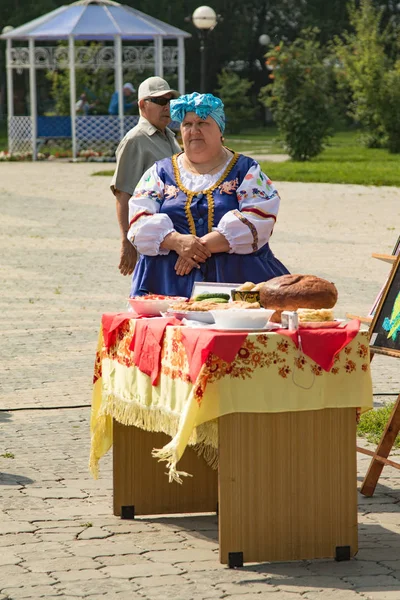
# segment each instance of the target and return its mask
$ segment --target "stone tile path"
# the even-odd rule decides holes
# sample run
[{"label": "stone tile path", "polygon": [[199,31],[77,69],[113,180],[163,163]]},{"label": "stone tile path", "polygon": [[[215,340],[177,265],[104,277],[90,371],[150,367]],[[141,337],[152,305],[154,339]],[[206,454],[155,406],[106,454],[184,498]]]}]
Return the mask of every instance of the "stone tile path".
[{"label": "stone tile path", "polygon": [[[111,479],[111,455],[102,459],[100,480],[94,481],[88,472],[90,398],[93,360],[101,312],[124,309],[130,284],[117,270],[119,247],[114,204],[105,178],[89,176],[100,166],[95,164],[0,164],[0,328],[3,342],[0,349],[0,585],[0,600],[31,598],[87,599],[202,600],[213,598],[291,600],[400,600],[400,472],[386,467],[373,499],[359,498],[359,552],[356,559],[346,563],[323,561],[250,565],[231,571],[218,563],[217,526],[216,516],[141,518],[129,523],[112,516]],[[390,225],[400,222],[400,193],[398,189],[287,183],[278,185],[282,196],[281,212],[271,244],[274,251],[292,272],[309,272],[333,280],[339,289],[338,318],[348,312],[366,314],[388,271],[388,265],[370,259],[371,252],[390,252],[398,233]],[[377,403],[387,402],[400,390],[400,363],[395,359],[376,357],[373,362],[373,380]],[[369,457],[358,455],[360,482],[369,464]]]}]

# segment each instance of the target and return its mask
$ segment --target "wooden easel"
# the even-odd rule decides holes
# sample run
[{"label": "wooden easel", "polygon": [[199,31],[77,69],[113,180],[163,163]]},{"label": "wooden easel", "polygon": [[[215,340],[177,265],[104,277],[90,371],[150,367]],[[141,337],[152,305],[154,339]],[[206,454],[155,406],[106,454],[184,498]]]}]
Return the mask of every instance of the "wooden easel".
[{"label": "wooden easel", "polygon": [[[400,464],[388,459],[390,453],[397,436],[400,430],[400,394],[399,394],[389,418],[384,431],[375,452],[358,446],[356,447],[358,452],[372,456],[371,462],[362,484],[360,491],[364,496],[371,497],[374,492],[384,466],[388,465],[400,470]],[[394,264],[398,257],[392,255],[373,253],[372,257],[389,263]],[[362,317],[354,315],[346,314],[347,318],[357,318],[364,324],[371,325],[372,317]],[[381,352],[375,350],[371,352],[371,362],[375,353],[379,354],[391,355],[390,351]]]}]

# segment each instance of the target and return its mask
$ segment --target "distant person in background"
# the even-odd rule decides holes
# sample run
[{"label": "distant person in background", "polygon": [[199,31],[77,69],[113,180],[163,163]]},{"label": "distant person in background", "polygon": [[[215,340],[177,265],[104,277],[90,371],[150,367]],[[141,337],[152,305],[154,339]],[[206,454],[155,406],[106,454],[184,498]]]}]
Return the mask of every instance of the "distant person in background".
[{"label": "distant person in background", "polygon": [[173,132],[167,127],[171,120],[170,113],[170,100],[179,97],[179,92],[170,88],[169,83],[160,77],[150,77],[141,83],[138,90],[138,101],[140,116],[138,124],[127,133],[120,143],[116,151],[117,163],[115,172],[111,184],[111,190],[116,198],[116,208],[122,243],[119,268],[122,275],[130,275],[133,271],[137,258],[136,248],[127,240],[127,233],[129,229],[129,200],[144,172],[158,160],[171,156],[181,150]]},{"label": "distant person in background", "polygon": [[81,94],[79,99],[76,103],[75,108],[76,109],[76,113],[82,115],[88,115],[98,102],[90,103],[87,97],[87,95],[85,92]]},{"label": "distant person in background", "polygon": [[[125,83],[123,86],[123,102],[124,114],[130,110],[135,106],[136,102],[131,99],[136,90],[131,83]],[[111,115],[119,115],[119,98],[118,91],[115,91],[112,96],[109,104],[108,113]]]}]

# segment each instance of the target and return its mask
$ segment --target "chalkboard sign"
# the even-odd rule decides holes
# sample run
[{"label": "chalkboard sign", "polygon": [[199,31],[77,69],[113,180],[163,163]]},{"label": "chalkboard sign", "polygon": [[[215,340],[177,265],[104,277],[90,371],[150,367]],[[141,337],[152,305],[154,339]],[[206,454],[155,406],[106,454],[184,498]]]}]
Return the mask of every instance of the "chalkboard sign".
[{"label": "chalkboard sign", "polygon": [[385,354],[393,356],[400,356],[400,255],[393,265],[392,270],[384,290],[370,327],[370,346],[373,351],[381,354]]},{"label": "chalkboard sign", "polygon": [[[373,317],[375,314],[376,309],[379,303],[386,285],[387,281],[386,282],[382,287],[373,304],[368,315],[368,317]],[[392,256],[399,256],[400,254],[400,236],[399,236],[394,247],[392,252]]]}]

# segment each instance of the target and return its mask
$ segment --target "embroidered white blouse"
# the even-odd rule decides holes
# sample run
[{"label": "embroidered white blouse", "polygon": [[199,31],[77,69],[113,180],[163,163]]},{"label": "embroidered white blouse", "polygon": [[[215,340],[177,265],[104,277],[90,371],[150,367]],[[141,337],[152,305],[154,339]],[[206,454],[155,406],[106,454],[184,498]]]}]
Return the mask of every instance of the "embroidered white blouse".
[{"label": "embroidered white blouse", "polygon": [[[248,171],[241,184],[236,190],[236,194],[239,204],[239,210],[227,212],[212,231],[218,231],[227,239],[230,247],[229,253],[246,254],[254,252],[254,239],[250,229],[240,218],[240,210],[246,209],[244,220],[250,221],[257,231],[258,237],[258,249],[267,243],[271,235],[279,208],[280,198],[276,189],[270,180],[261,170],[260,165],[252,165]],[[134,193],[129,202],[129,218],[130,226],[127,236],[141,254],[152,256],[160,254],[168,254],[170,250],[164,250],[159,247],[165,236],[174,231],[173,222],[167,214],[159,212],[162,199],[169,191],[158,175],[155,164],[149,169],[145,172],[138,184]],[[182,163],[182,154],[177,160],[181,182],[186,188],[194,192],[204,191],[213,186],[221,177],[232,157],[230,157],[221,169],[215,174],[197,175],[186,170]],[[252,207],[257,210],[250,213]],[[144,212],[139,218],[135,219],[139,214]]]}]

